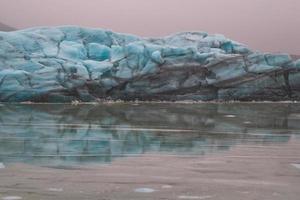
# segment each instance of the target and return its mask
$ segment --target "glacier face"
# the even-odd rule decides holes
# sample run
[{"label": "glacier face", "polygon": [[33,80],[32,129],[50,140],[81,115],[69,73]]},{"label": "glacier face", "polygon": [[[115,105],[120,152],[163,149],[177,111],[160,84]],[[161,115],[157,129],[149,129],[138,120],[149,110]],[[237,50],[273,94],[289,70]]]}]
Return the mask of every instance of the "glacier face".
[{"label": "glacier face", "polygon": [[39,102],[46,102],[97,101],[102,99],[143,100],[205,100],[300,100],[300,60],[294,62],[288,54],[274,54],[255,52],[251,50],[244,45],[228,39],[221,35],[210,35],[204,32],[184,32],[161,38],[144,38],[131,35],[115,33],[107,30],[67,26],[63,27],[53,27],[35,28],[12,32],[0,32],[0,102],[22,102],[26,101]]}]

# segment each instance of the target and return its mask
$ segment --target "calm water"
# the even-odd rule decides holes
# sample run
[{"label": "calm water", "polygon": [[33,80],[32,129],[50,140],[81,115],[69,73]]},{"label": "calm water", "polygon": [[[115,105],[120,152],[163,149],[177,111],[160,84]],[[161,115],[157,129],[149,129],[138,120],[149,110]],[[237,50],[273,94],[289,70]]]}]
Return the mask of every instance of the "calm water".
[{"label": "calm water", "polygon": [[194,156],[210,154],[216,154],[222,151],[227,151],[237,145],[246,145],[250,147],[285,144],[292,138],[300,139],[300,104],[248,104],[239,103],[235,104],[121,104],[97,105],[0,105],[0,163],[26,163],[43,166],[57,166],[84,165],[90,163],[110,163],[123,157],[138,157],[145,154],[154,156],[158,154],[169,156]]}]

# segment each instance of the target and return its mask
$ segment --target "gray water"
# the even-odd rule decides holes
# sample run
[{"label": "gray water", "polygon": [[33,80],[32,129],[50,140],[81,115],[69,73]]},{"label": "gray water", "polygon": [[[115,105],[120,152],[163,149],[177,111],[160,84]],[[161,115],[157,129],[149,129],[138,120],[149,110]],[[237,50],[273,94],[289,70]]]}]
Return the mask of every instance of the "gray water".
[{"label": "gray water", "polygon": [[133,104],[118,103],[114,104],[88,105],[43,104],[21,105],[0,105],[0,163],[26,163],[43,166],[62,166],[83,165],[91,163],[110,163],[123,157],[138,157],[144,154],[150,155],[164,154],[170,156],[193,156],[215,154],[228,150],[236,145],[261,146],[286,144],[291,138],[300,138],[299,132],[300,128],[300,104],[276,103],[266,103],[202,104]]}]

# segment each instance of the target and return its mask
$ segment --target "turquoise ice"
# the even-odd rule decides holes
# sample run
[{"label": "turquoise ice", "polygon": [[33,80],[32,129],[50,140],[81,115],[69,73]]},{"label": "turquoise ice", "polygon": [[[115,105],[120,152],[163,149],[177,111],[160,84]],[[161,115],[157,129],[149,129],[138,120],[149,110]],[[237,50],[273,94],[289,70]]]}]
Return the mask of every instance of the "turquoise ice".
[{"label": "turquoise ice", "polygon": [[0,32],[0,102],[22,102],[26,101],[45,102],[98,101],[103,99],[142,100],[197,100],[296,100],[300,99],[300,81],[299,77],[300,61],[294,61],[288,54],[272,54],[253,51],[246,46],[218,34],[213,35],[203,32],[184,32],[160,38],[145,38],[127,34],[116,33],[108,30],[83,28],[74,26],[67,26],[63,27],[47,27],[35,28],[11,32]]}]

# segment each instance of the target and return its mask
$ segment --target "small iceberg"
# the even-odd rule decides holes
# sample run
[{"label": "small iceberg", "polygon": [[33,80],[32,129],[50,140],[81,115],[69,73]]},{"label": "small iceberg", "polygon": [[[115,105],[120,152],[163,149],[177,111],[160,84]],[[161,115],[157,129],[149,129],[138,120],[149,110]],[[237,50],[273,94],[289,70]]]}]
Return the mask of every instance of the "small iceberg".
[{"label": "small iceberg", "polygon": [[4,169],[5,167],[5,165],[4,164],[0,162],[0,169]]}]

